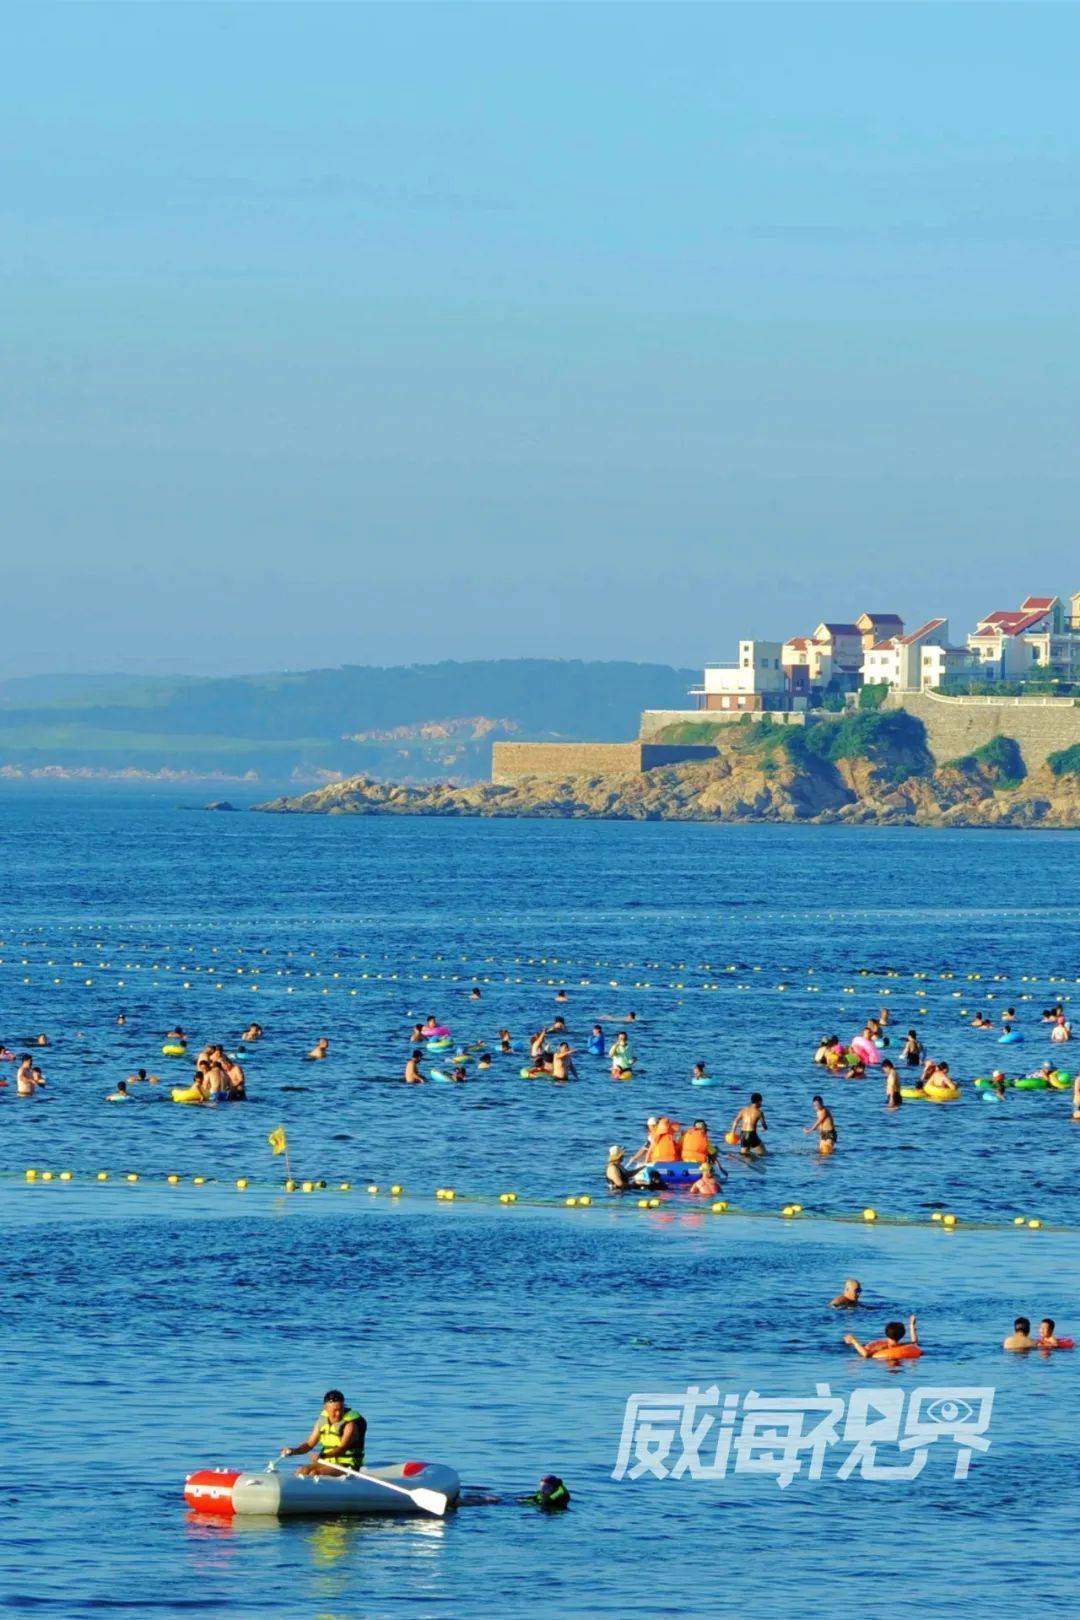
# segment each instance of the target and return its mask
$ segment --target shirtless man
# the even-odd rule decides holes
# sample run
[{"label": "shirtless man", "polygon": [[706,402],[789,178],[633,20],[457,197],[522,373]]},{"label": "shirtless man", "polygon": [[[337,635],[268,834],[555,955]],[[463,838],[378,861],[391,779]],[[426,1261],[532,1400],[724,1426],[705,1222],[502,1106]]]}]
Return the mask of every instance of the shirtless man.
[{"label": "shirtless man", "polygon": [[225,1072],[227,1076],[232,1100],[246,1100],[246,1076],[243,1067],[234,1059],[225,1059]]},{"label": "shirtless man", "polygon": [[405,1082],[409,1084],[426,1083],[420,1067],[423,1054],[421,1049],[415,1049],[405,1067],[404,1076]]},{"label": "shirtless man", "polygon": [[1004,1339],[1002,1348],[1007,1351],[1019,1352],[1033,1349],[1037,1347],[1037,1343],[1031,1336],[1030,1330],[1031,1326],[1030,1320],[1025,1317],[1017,1317],[1014,1323],[1014,1331]]},{"label": "shirtless man", "polygon": [[751,1095],[749,1104],[740,1110],[736,1115],[731,1128],[731,1133],[739,1137],[739,1152],[746,1157],[765,1155],[766,1149],[759,1133],[768,1128],[762,1105],[762,1094],[756,1092]]},{"label": "shirtless man", "polygon": [[861,1294],[861,1283],[856,1279],[850,1278],[845,1280],[841,1294],[833,1298],[829,1303],[831,1308],[854,1309],[859,1307]]},{"label": "shirtless man", "polygon": [[565,1040],[558,1047],[552,1058],[552,1072],[555,1079],[559,1080],[578,1079],[578,1074],[572,1060],[574,1051]]},{"label": "shirtless man", "polygon": [[140,1068],[136,1073],[128,1076],[125,1083],[126,1088],[138,1083],[159,1084],[159,1077],[153,1074],[148,1075],[146,1070]]},{"label": "shirtless man", "polygon": [[310,1060],[320,1060],[324,1059],[328,1056],[329,1044],[328,1038],[321,1037],[307,1055]]},{"label": "shirtless man", "polygon": [[815,1095],[812,1100],[815,1111],[815,1118],[812,1124],[804,1129],[804,1134],[819,1133],[819,1146],[822,1152],[830,1151],[835,1147],[837,1140],[837,1131],[834,1117],[819,1095]]},{"label": "shirtless man", "polygon": [[39,1070],[34,1068],[31,1058],[25,1054],[21,1059],[16,1077],[17,1096],[22,1097],[33,1096],[37,1090],[45,1085],[45,1081]]}]

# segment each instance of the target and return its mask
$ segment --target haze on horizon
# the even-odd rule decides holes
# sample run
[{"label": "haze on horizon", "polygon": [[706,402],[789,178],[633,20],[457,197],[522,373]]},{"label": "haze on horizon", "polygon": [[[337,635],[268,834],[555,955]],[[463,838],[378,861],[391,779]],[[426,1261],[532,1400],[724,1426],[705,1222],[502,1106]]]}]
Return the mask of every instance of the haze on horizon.
[{"label": "haze on horizon", "polygon": [[7,599],[0,676],[61,670],[209,673],[513,656],[627,658],[687,665],[733,657],[739,634],[790,635],[864,609],[949,617],[959,638],[977,613],[1035,594],[1078,590],[1078,62],[1080,11],[1058,6],[117,5],[8,7],[1,130],[5,175],[3,456]]}]

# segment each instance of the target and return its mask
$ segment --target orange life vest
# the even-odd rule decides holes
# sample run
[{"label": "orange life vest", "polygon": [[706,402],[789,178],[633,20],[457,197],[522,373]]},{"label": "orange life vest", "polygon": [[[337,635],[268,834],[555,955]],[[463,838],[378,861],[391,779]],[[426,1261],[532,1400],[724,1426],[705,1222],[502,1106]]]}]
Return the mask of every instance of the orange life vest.
[{"label": "orange life vest", "polygon": [[692,1126],[683,1136],[681,1146],[681,1156],[684,1161],[688,1161],[701,1163],[706,1161],[709,1155],[710,1145],[707,1133]]}]

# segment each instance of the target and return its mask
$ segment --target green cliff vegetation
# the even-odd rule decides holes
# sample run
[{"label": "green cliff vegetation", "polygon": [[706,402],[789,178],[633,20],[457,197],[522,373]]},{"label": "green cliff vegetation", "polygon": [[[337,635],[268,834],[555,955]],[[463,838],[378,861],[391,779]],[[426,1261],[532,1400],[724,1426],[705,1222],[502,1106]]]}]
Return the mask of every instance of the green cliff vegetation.
[{"label": "green cliff vegetation", "polygon": [[1047,761],[1049,767],[1054,776],[1059,778],[1072,777],[1080,777],[1080,743],[1049,754]]},{"label": "green cliff vegetation", "polygon": [[968,772],[981,769],[988,777],[1002,787],[1018,786],[1025,778],[1027,771],[1019,745],[1013,738],[999,735],[992,738],[969,754],[949,762],[953,768]]}]

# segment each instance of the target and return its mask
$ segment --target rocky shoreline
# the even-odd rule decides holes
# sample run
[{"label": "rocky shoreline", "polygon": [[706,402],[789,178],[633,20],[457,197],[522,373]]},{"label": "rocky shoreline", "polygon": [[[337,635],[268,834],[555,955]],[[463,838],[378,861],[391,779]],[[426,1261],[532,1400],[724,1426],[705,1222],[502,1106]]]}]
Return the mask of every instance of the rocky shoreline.
[{"label": "rocky shoreline", "polygon": [[1080,829],[1080,777],[1056,775],[1044,765],[1018,781],[1003,777],[1001,770],[972,758],[940,766],[918,750],[871,747],[865,755],[833,759],[807,754],[797,758],[771,738],[742,736],[723,746],[714,759],[619,776],[527,778],[509,787],[489,784],[408,786],[358,776],[295,797],[281,797],[253,807],[260,812],[293,814],[416,815],[831,824]]}]

